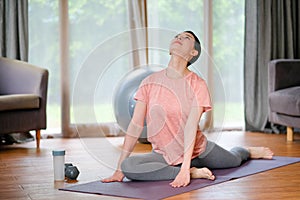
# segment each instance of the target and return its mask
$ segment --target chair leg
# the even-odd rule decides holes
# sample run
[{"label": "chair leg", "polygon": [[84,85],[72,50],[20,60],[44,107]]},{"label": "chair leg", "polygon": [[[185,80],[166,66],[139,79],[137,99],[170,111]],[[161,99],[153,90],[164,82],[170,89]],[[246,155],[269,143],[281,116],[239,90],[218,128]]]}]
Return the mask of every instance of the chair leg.
[{"label": "chair leg", "polygon": [[40,130],[36,130],[36,145],[39,150],[40,144],[41,133]]},{"label": "chair leg", "polygon": [[293,128],[291,127],[287,127],[287,141],[293,141],[294,139],[293,132]]}]

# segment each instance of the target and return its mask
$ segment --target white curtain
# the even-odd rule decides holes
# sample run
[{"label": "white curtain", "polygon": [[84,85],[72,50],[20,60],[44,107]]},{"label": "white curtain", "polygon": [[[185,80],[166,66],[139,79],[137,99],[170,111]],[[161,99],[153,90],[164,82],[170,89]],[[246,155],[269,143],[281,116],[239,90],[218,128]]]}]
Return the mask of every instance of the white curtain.
[{"label": "white curtain", "polygon": [[148,59],[147,42],[148,38],[147,37],[147,15],[146,0],[128,0],[129,22],[130,26],[132,50],[133,60],[134,67],[144,66],[144,65],[148,64]]}]

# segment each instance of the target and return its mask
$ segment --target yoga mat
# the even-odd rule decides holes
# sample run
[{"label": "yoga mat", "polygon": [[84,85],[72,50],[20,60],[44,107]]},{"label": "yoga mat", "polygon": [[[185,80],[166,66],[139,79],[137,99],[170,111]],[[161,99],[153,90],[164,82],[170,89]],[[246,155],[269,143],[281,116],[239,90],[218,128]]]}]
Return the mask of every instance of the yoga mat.
[{"label": "yoga mat", "polygon": [[189,185],[185,187],[177,188],[172,188],[169,184],[172,180],[164,181],[131,181],[121,182],[103,183],[100,181],[96,181],[84,184],[77,185],[65,188],[61,188],[60,190],[66,191],[86,193],[113,196],[151,200],[161,199],[198,189],[230,180],[247,176],[269,170],[291,164],[295,163],[300,162],[300,158],[290,157],[282,157],[276,156],[271,160],[249,160],[239,167],[227,169],[223,169],[213,170],[213,172],[216,176],[216,180],[213,181],[204,179],[192,179]]}]

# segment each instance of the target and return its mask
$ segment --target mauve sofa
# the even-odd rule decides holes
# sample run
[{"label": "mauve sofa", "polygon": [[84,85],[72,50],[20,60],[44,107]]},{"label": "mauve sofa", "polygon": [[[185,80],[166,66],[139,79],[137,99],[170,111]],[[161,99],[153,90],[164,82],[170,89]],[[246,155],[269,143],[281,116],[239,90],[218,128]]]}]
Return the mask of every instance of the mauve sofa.
[{"label": "mauve sofa", "polygon": [[287,126],[287,141],[293,141],[293,128],[300,128],[300,59],[277,59],[269,62],[269,91],[268,95],[269,107],[269,121],[276,124]]},{"label": "mauve sofa", "polygon": [[46,108],[47,96],[48,74],[48,70],[37,67],[25,62],[15,60],[2,57],[0,57],[0,134],[17,133],[27,132],[32,130],[36,130],[36,144],[38,149],[40,145],[40,130],[46,128]]}]

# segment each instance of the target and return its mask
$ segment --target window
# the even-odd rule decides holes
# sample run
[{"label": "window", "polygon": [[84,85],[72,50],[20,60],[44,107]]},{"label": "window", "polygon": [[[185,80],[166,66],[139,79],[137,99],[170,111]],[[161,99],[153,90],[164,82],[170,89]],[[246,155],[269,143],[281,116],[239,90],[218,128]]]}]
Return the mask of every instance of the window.
[{"label": "window", "polygon": [[[147,1],[148,51],[149,64],[164,67],[168,64],[169,56],[168,48],[170,40],[179,32],[185,30],[192,30],[199,36],[203,50],[199,60],[191,66],[191,69],[207,80],[212,80],[212,94],[214,105],[214,124],[219,128],[243,127],[244,123],[243,106],[243,62],[244,16],[244,1],[238,0],[216,0],[212,1],[202,0],[191,0],[187,1],[175,0],[163,0],[159,1]],[[79,1],[68,0],[69,25],[69,70],[70,84],[70,108],[71,124],[86,124],[115,122],[112,100],[116,87],[124,75],[133,69],[132,52],[129,50],[131,46],[129,30],[128,0],[85,1]],[[49,69],[50,73],[49,80],[47,113],[48,131],[58,130],[61,126],[61,88],[60,67],[59,16],[59,1],[43,0],[29,0],[29,62]],[[206,28],[204,15],[207,2],[211,3],[213,10],[212,14],[213,40],[213,75],[208,75],[209,67],[204,63],[205,58],[210,56],[205,51],[208,45],[205,40]],[[86,102],[86,95],[94,95]],[[100,55],[104,60],[99,59]]]}]

